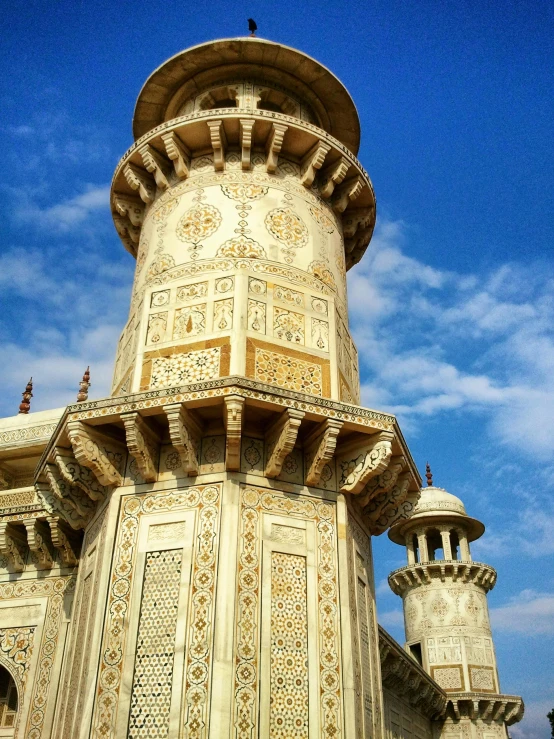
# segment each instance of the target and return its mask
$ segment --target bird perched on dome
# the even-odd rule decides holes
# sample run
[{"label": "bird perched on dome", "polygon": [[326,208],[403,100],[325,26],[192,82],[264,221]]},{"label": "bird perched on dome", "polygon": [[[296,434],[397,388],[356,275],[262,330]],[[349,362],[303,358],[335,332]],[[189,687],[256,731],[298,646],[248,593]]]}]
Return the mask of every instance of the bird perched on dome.
[{"label": "bird perched on dome", "polygon": [[249,18],[248,21],[248,25],[251,37],[254,37],[257,29],[257,25],[253,18]]}]

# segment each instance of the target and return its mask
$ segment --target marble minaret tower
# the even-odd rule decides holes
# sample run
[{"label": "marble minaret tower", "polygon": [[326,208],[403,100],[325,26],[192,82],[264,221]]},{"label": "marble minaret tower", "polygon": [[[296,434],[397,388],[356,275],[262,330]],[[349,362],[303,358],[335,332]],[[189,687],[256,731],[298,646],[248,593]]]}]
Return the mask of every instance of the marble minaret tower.
[{"label": "marble minaret tower", "polygon": [[521,698],[501,693],[487,602],[487,592],[495,586],[497,572],[489,565],[472,561],[470,543],[483,535],[485,528],[481,522],[467,515],[464,505],[459,498],[433,485],[429,466],[427,470],[428,483],[409,521],[398,522],[389,530],[389,538],[396,543],[406,545],[408,565],[391,573],[389,583],[393,591],[402,597],[406,632],[406,648],[448,695],[444,721],[439,736],[451,739],[491,739],[507,736],[506,727],[522,718],[523,708]]}]

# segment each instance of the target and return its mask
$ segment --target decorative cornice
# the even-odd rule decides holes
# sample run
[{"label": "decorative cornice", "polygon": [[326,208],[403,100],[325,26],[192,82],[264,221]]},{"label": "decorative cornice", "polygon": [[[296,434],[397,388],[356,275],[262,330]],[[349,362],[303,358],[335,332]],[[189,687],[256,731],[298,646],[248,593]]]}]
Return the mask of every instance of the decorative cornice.
[{"label": "decorative cornice", "polygon": [[[387,467],[392,455],[392,444],[394,437],[394,433],[390,431],[384,431],[369,438],[357,459],[357,463],[349,470],[341,484],[340,492],[357,495],[363,489],[370,479],[384,471]],[[345,453],[345,446],[338,449],[341,455]]]},{"label": "decorative cornice", "polygon": [[504,723],[509,726],[522,720],[524,713],[524,703],[521,697],[512,695],[471,692],[472,693],[449,693],[441,718],[449,716],[455,720],[466,717],[472,720],[479,720],[486,722]]},{"label": "decorative cornice", "polygon": [[486,564],[477,562],[453,560],[437,560],[432,562],[412,564],[398,569],[390,574],[388,580],[390,586],[395,594],[402,595],[412,588],[422,585],[427,585],[437,579],[444,583],[448,578],[454,582],[471,582],[480,586],[487,592],[493,588],[496,582],[497,574],[494,568]]},{"label": "decorative cornice", "polygon": [[443,714],[447,700],[446,694],[423,669],[383,628],[379,625],[379,645],[382,685],[409,702],[414,708],[418,708],[422,713],[430,719],[436,719]]}]

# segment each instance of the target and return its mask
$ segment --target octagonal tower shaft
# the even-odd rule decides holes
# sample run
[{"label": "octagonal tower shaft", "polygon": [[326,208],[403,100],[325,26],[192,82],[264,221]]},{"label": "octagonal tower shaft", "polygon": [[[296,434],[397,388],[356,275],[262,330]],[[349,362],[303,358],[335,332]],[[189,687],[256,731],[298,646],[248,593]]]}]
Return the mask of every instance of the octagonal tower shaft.
[{"label": "octagonal tower shaft", "polygon": [[239,375],[306,394],[359,404],[359,376],[357,352],[348,329],[346,270],[360,259],[371,237],[375,219],[375,200],[370,180],[355,156],[359,138],[357,112],[346,90],[329,71],[299,52],[256,39],[241,39],[198,46],[167,62],[149,78],[139,97],[133,126],[139,138],[119,163],[113,181],[111,197],[115,224],[126,247],[137,259],[129,318],[119,341],[112,392],[117,395]]}]

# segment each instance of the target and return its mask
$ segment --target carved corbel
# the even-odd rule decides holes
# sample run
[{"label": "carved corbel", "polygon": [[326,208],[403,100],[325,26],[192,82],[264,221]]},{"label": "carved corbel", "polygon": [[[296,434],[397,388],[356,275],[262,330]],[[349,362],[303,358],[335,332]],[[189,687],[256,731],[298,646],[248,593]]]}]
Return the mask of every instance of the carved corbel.
[{"label": "carved corbel", "polygon": [[326,199],[331,198],[336,186],[340,184],[344,179],[350,167],[350,163],[345,157],[341,157],[339,160],[323,171],[321,178],[323,183],[320,189],[320,196]]},{"label": "carved corbel", "polygon": [[353,458],[349,460],[344,460],[345,449],[341,447],[341,469],[340,492],[357,495],[364,488],[371,478],[382,473],[388,466],[392,453],[392,442],[395,435],[390,431],[383,431],[368,438],[367,444],[363,446],[357,441],[356,451],[360,452]]},{"label": "carved corbel", "polygon": [[128,163],[125,167],[123,171],[125,178],[132,189],[138,191],[141,200],[146,204],[153,202],[155,195],[155,182],[151,175],[142,168],[132,163]]},{"label": "carved corbel", "polygon": [[127,235],[132,240],[134,244],[138,244],[140,240],[141,227],[135,226],[129,221],[119,216],[114,215],[114,222],[119,235],[123,238]]},{"label": "carved corbel", "polygon": [[226,469],[232,471],[240,471],[240,458],[242,427],[243,410],[245,399],[239,396],[225,396],[225,416],[224,416],[226,432]]},{"label": "carved corbel", "polygon": [[92,471],[88,468],[83,466],[77,462],[70,450],[57,447],[54,450],[54,459],[57,467],[61,475],[70,485],[80,487],[92,501],[100,501],[104,500],[109,491],[109,487],[105,486],[98,482]]},{"label": "carved corbel", "polygon": [[307,471],[305,480],[307,485],[314,486],[318,485],[320,480],[322,471],[324,467],[333,457],[336,447],[338,435],[343,425],[342,421],[331,419],[327,419],[324,423],[319,426],[306,441],[304,446],[305,450],[306,468]]},{"label": "carved corbel", "polygon": [[294,409],[287,409],[268,431],[265,438],[267,454],[267,460],[265,470],[265,476],[269,478],[275,478],[280,474],[283,463],[286,457],[294,448],[301,422],[304,417],[305,413]]},{"label": "carved corbel", "polygon": [[7,468],[0,464],[0,490],[6,490],[12,488],[14,483],[14,479],[13,476]]},{"label": "carved corbel", "polygon": [[223,125],[223,121],[221,119],[209,121],[207,123],[209,130],[210,139],[213,150],[214,162],[214,167],[215,171],[224,171],[225,167],[225,154],[227,143]]},{"label": "carved corbel", "polygon": [[0,554],[6,557],[14,572],[22,572],[25,566],[27,543],[25,535],[20,527],[16,526],[9,522],[4,521],[0,521]]},{"label": "carved corbel", "polygon": [[241,155],[241,160],[242,170],[251,170],[251,157],[252,137],[255,121],[252,119],[247,119],[245,120],[240,120],[240,132],[242,152]]},{"label": "carved corbel", "polygon": [[340,213],[344,212],[350,202],[352,202],[361,194],[363,187],[363,182],[361,176],[357,176],[348,180],[342,184],[336,189],[332,204],[333,210],[336,212]]},{"label": "carved corbel", "polygon": [[354,210],[350,210],[343,220],[343,233],[345,237],[349,239],[354,237],[359,230],[362,230],[372,226],[374,213],[374,207],[368,208],[359,208]]},{"label": "carved corbel", "polygon": [[44,522],[37,519],[24,519],[23,523],[25,527],[27,536],[27,543],[30,550],[35,553],[36,560],[39,567],[51,569],[54,565],[54,561],[52,547],[49,538],[49,530],[47,526]]},{"label": "carved corbel", "polygon": [[61,517],[75,530],[79,530],[84,529],[91,519],[95,509],[95,505],[91,514],[86,516],[81,515],[78,510],[68,503],[66,498],[60,499],[53,493],[51,487],[45,482],[39,481],[35,483],[35,489],[38,497],[44,507],[51,515]]},{"label": "carved corbel", "polygon": [[180,179],[185,179],[189,177],[190,171],[190,164],[191,154],[187,147],[182,142],[175,132],[169,132],[161,136],[163,142],[165,147],[168,158],[172,161],[175,173]]},{"label": "carved corbel", "polygon": [[146,144],[138,150],[142,158],[146,170],[152,174],[157,185],[160,189],[165,190],[170,186],[169,178],[170,162],[149,144]]},{"label": "carved corbel", "polygon": [[64,501],[65,504],[77,512],[78,515],[84,519],[90,519],[96,510],[96,504],[81,490],[64,479],[56,465],[47,462],[44,469],[52,495],[60,501]]},{"label": "carved corbel", "polygon": [[318,141],[310,150],[303,159],[301,165],[301,176],[300,180],[302,185],[307,188],[311,187],[317,174],[317,170],[321,168],[328,153],[331,149],[331,146],[322,141]]},{"label": "carved corbel", "polygon": [[47,519],[50,529],[51,540],[53,545],[59,553],[60,562],[62,567],[72,567],[78,564],[80,545],[80,539],[61,521],[55,517],[49,516]]},{"label": "carved corbel", "polygon": [[169,431],[171,443],[179,454],[183,468],[188,476],[197,476],[199,469],[199,456],[198,452],[200,443],[201,431],[201,426],[192,413],[186,409],[184,405],[179,403],[164,406],[164,410],[168,419],[169,425]]},{"label": "carved corbel", "polygon": [[[364,510],[365,520],[373,535],[379,535],[391,526],[402,517],[403,510],[402,506],[408,499],[408,492],[411,480],[411,476],[410,472],[404,472],[399,476],[397,481],[393,487],[387,492],[380,494],[369,503]],[[419,491],[412,493],[419,497]]]},{"label": "carved corbel", "polygon": [[123,485],[123,480],[120,470],[123,466],[124,460],[124,451],[120,444],[98,433],[81,421],[68,421],[67,428],[69,437],[75,457],[80,464],[91,470],[102,485],[113,487]]},{"label": "carved corbel", "polygon": [[386,470],[369,481],[357,499],[359,506],[364,510],[367,505],[378,495],[388,492],[396,482],[400,473],[406,467],[406,461],[403,455],[400,455],[392,457]]},{"label": "carved corbel", "polygon": [[274,122],[266,144],[266,152],[267,156],[266,165],[267,172],[272,174],[277,170],[279,154],[281,150],[285,134],[288,129],[288,126]]},{"label": "carved corbel", "polygon": [[120,415],[124,425],[126,434],[127,446],[130,453],[135,459],[140,473],[146,482],[156,482],[158,472],[159,450],[159,439],[157,435],[140,415],[137,411]]},{"label": "carved corbel", "polygon": [[139,228],[142,226],[144,217],[145,205],[140,199],[118,193],[114,193],[112,202],[114,208],[120,216],[129,220],[132,225]]}]

